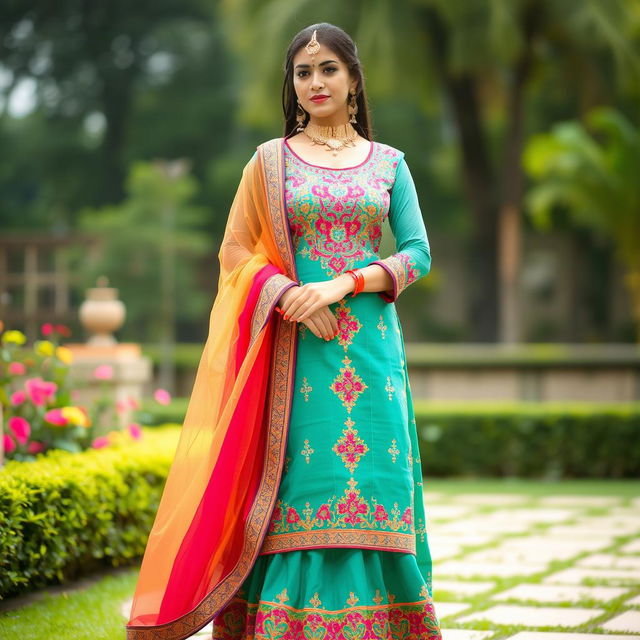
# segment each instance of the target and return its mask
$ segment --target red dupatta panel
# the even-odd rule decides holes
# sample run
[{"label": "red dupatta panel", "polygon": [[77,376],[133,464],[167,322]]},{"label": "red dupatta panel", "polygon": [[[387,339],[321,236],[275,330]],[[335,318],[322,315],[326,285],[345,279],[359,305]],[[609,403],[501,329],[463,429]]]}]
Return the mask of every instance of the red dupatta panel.
[{"label": "red dupatta panel", "polygon": [[126,632],[128,640],[179,640],[189,637],[206,625],[228,604],[250,572],[260,550],[275,503],[284,461],[295,373],[296,341],[295,325],[284,321],[272,310],[284,290],[296,284],[295,263],[284,203],[284,169],[281,138],[263,144],[245,168],[230,214],[220,253],[221,273],[218,291],[211,314],[209,335],[203,351],[177,449],[145,551]]}]

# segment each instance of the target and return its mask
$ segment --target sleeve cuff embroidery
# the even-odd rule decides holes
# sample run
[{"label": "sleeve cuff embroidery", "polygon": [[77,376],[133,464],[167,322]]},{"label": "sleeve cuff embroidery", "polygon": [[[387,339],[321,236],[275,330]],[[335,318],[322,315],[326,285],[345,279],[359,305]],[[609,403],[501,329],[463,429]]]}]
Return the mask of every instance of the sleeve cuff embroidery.
[{"label": "sleeve cuff embroidery", "polygon": [[421,277],[421,272],[416,266],[416,264],[407,253],[399,252],[383,259],[374,261],[369,264],[378,264],[384,268],[391,276],[393,281],[393,291],[381,291],[377,293],[387,302],[394,302],[406,287],[417,280]]}]

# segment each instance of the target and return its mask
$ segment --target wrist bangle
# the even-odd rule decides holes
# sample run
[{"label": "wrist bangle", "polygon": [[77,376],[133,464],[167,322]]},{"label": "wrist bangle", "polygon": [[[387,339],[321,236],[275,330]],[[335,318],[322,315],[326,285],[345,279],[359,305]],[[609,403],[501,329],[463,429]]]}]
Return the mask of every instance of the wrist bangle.
[{"label": "wrist bangle", "polygon": [[351,295],[352,298],[356,296],[363,291],[365,282],[364,281],[364,276],[360,270],[351,270],[351,269],[344,272],[347,273],[353,278],[355,284],[354,286],[354,290]]}]

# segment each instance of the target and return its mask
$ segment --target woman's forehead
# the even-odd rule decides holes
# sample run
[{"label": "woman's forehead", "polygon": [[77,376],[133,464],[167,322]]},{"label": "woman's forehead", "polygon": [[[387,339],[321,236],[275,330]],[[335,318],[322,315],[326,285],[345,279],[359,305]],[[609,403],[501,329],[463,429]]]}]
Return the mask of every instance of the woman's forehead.
[{"label": "woman's forehead", "polygon": [[305,46],[301,47],[294,57],[293,61],[294,67],[299,64],[313,66],[317,66],[324,62],[329,61],[340,63],[340,59],[337,54],[325,45],[324,46],[321,42],[319,50],[314,56],[309,55],[305,48]]}]

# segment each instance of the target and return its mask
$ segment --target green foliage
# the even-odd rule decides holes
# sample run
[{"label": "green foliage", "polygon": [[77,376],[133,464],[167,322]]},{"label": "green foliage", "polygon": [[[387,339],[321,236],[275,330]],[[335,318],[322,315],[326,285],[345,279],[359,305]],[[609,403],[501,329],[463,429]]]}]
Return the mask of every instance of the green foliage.
[{"label": "green foliage", "polygon": [[120,566],[143,554],[174,453],[180,431],[174,428],[146,430],[141,440],[128,446],[87,451],[74,454],[57,450],[46,453],[34,462],[8,462],[0,471],[0,566],[0,598],[74,578],[100,566]]},{"label": "green foliage", "polygon": [[196,181],[189,175],[171,176],[177,165],[139,162],[133,165],[128,181],[128,196],[121,204],[83,212],[79,224],[81,231],[97,235],[103,244],[98,255],[86,255],[86,250],[78,249],[72,256],[85,278],[85,286],[95,286],[95,279],[101,274],[107,275],[111,286],[119,288],[119,295],[127,307],[127,318],[124,331],[135,337],[146,335],[152,340],[157,340],[167,318],[167,310],[178,310],[182,320],[200,319],[211,304],[211,292],[203,291],[197,286],[198,259],[213,254],[213,239],[203,231],[208,215],[206,208],[190,204],[196,192]]},{"label": "green foliage", "polygon": [[511,476],[549,479],[572,478],[637,478],[640,472],[640,404],[576,404],[555,405],[533,404],[470,404],[464,407],[420,402],[416,404],[416,417],[423,471],[426,476]]}]

